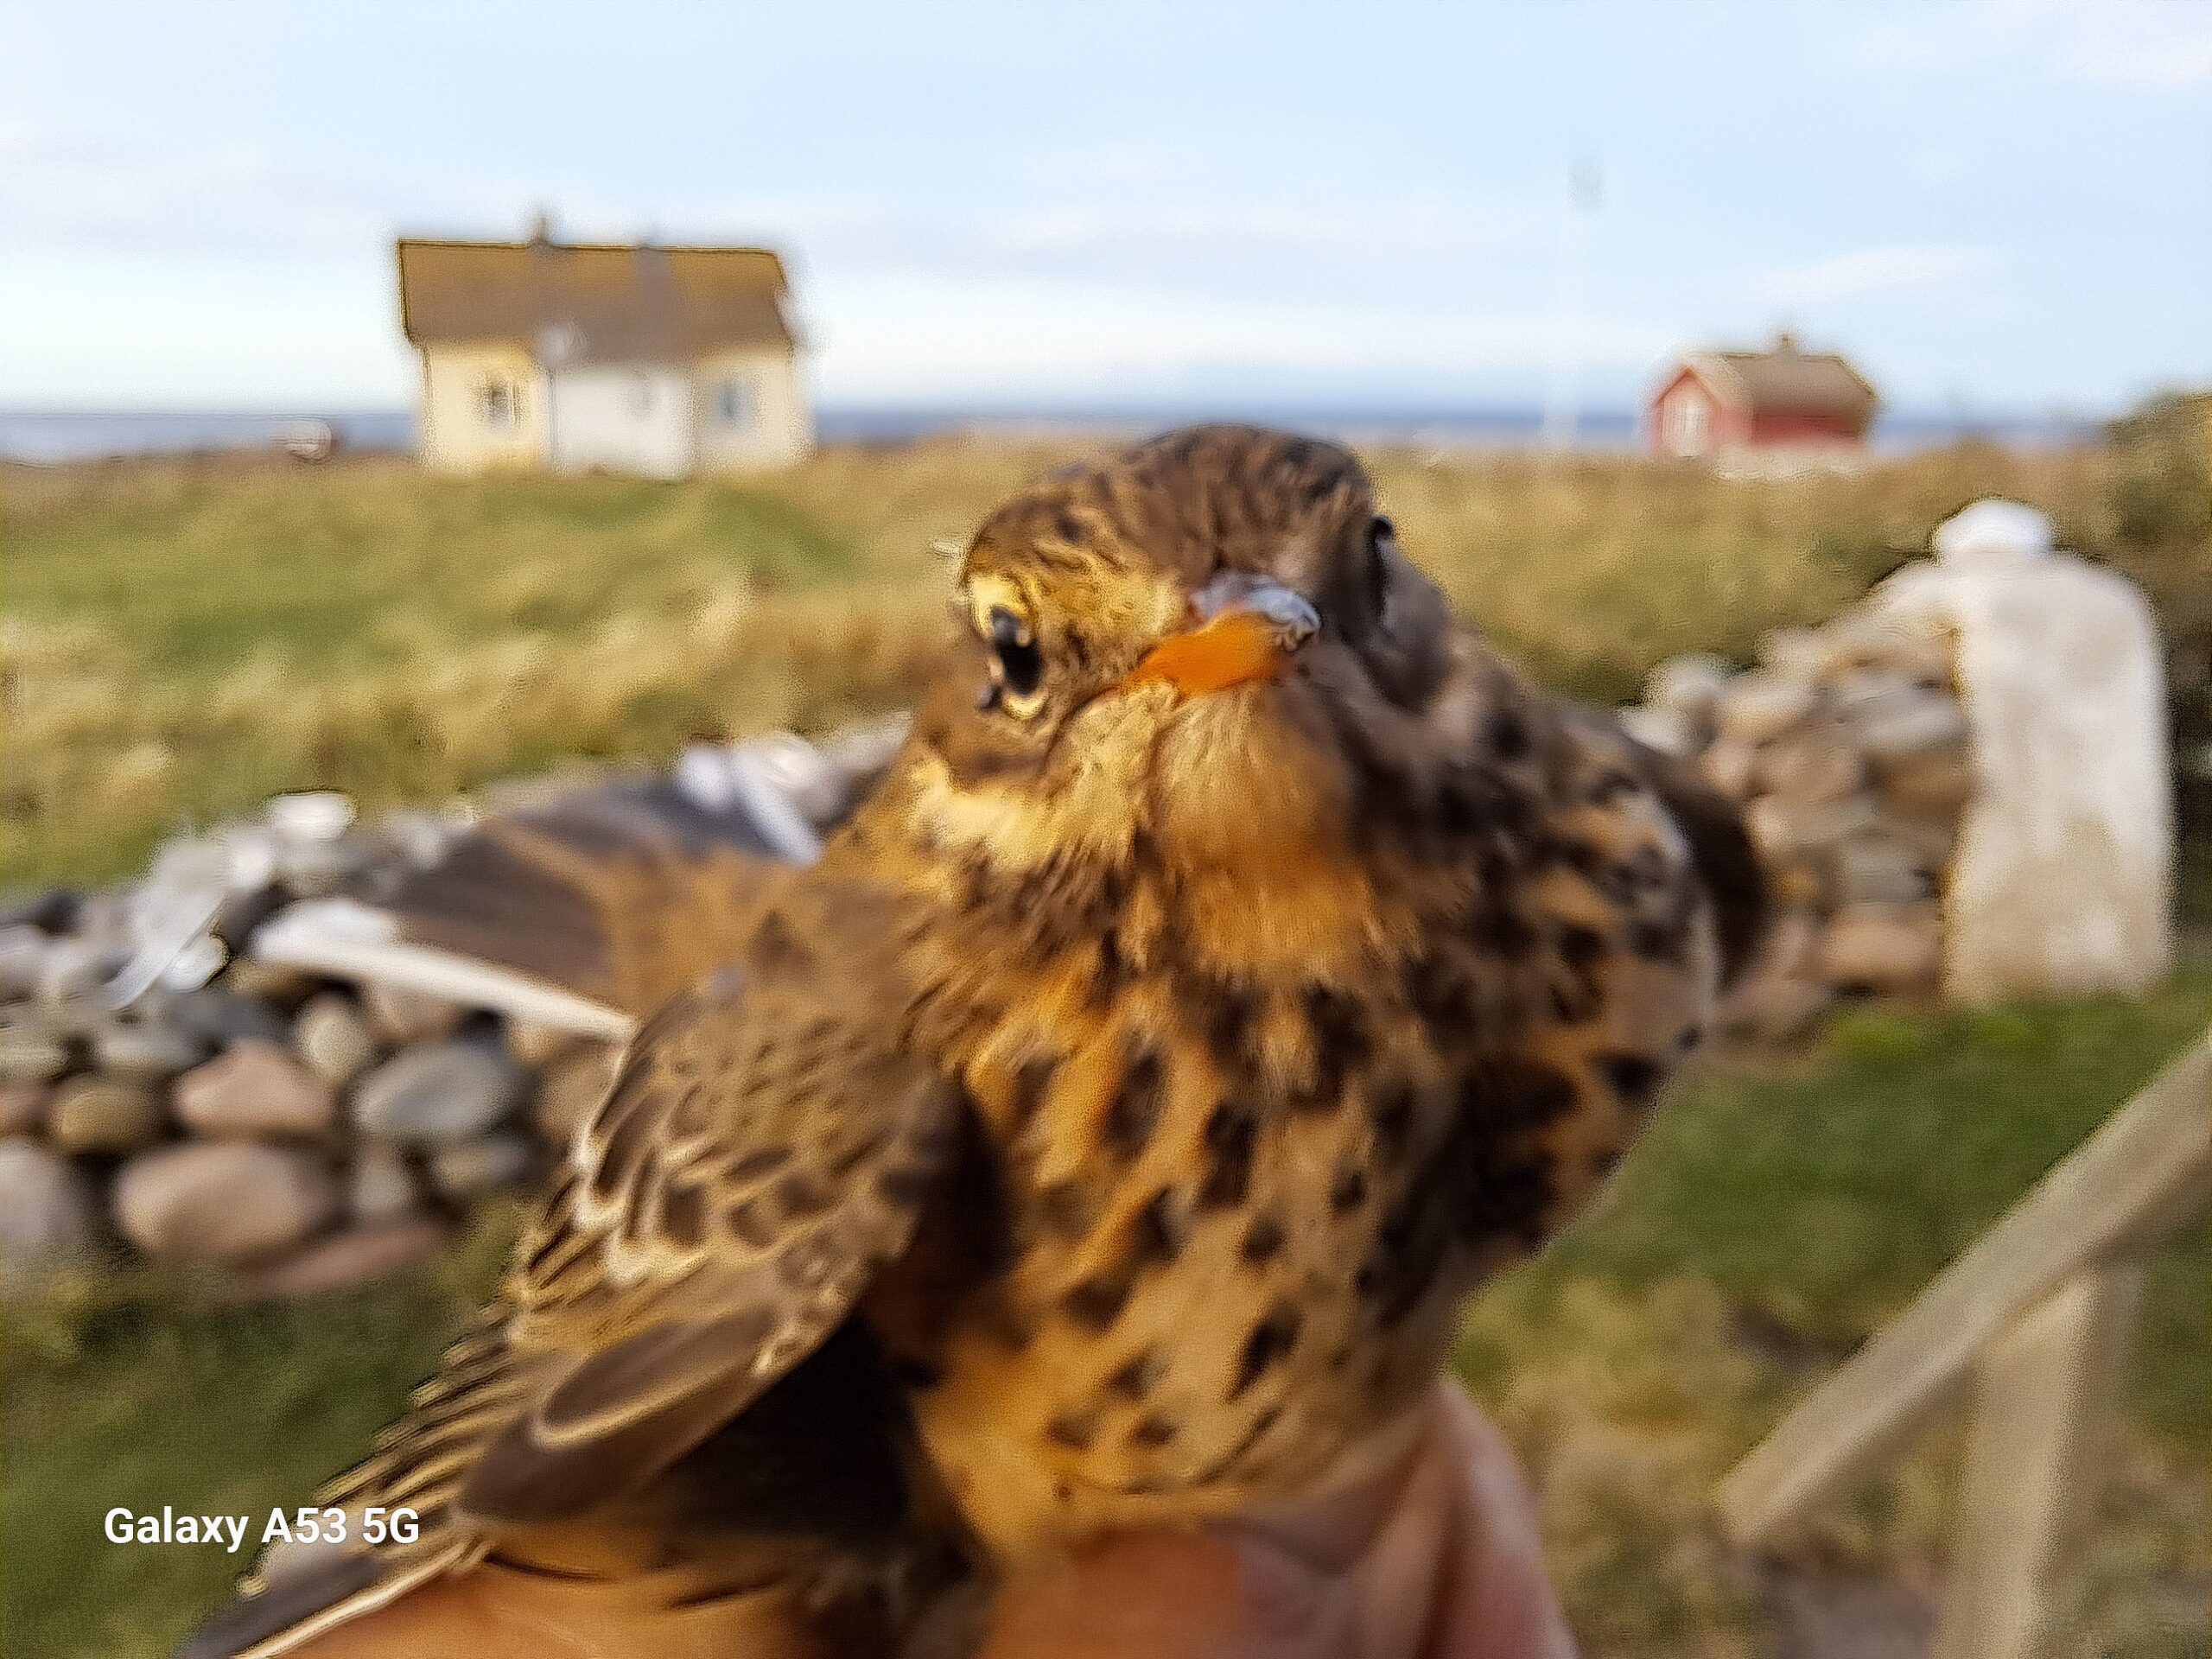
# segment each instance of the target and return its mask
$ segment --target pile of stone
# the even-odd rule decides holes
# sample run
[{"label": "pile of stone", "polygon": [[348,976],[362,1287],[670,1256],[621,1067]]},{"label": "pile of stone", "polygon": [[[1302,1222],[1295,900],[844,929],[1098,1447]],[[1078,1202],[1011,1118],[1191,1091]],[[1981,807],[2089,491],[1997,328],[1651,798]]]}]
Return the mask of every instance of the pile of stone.
[{"label": "pile of stone", "polygon": [[1878,602],[1853,609],[1821,629],[1783,631],[1765,639],[1758,668],[1738,674],[1711,657],[1678,657],[1654,672],[1641,706],[1624,711],[1624,721],[1643,740],[1692,760],[1712,785],[1745,804],[1747,825],[1766,862],[1779,904],[1777,921],[1759,961],[1722,1013],[1726,1027],[1781,1038],[1802,1031],[1838,996],[1869,994],[1918,996],[1936,991],[1945,952],[1942,895],[1964,810],[1975,788],[1967,718],[1955,688],[1952,643],[1940,632],[1893,617]]},{"label": "pile of stone", "polygon": [[[257,817],[166,846],[143,881],[122,892],[46,893],[0,918],[0,1285],[29,1283],[63,1263],[130,1255],[168,1268],[209,1270],[248,1297],[298,1295],[359,1284],[434,1254],[477,1204],[537,1179],[607,1090],[616,1045],[381,983],[356,982],[257,959],[250,951],[254,931],[292,901],[375,887],[380,877],[428,860],[471,821],[467,814],[399,814],[365,827],[340,795],[280,797]],[[823,773],[881,764],[885,744],[875,733],[818,751],[785,734],[746,750],[801,819],[843,804],[850,791],[822,788]],[[715,754],[694,752],[676,780],[711,772]]]}]

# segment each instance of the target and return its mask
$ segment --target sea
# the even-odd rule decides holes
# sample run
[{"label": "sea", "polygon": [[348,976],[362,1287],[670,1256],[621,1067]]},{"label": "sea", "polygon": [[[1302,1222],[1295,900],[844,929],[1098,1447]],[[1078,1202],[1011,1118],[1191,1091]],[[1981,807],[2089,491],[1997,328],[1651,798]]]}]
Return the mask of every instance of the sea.
[{"label": "sea", "polygon": [[[947,434],[1141,433],[1199,420],[1238,419],[1283,426],[1351,441],[1402,442],[1448,448],[1532,448],[1547,441],[1542,410],[1520,406],[1405,408],[1321,405],[869,406],[830,404],[817,410],[817,428],[823,441],[893,445]],[[334,430],[341,450],[357,453],[404,452],[414,444],[413,416],[404,410],[295,407],[245,410],[0,410],[0,460],[52,464],[128,455],[212,454],[267,449],[288,423],[321,419]],[[2072,417],[1898,411],[1878,420],[1872,441],[1878,451],[1900,453],[1974,438],[2018,448],[2061,447],[2094,438],[2098,423]],[[1573,447],[1600,453],[1632,450],[1642,443],[1640,415],[1627,409],[1597,409],[1581,411],[1573,426]]]}]

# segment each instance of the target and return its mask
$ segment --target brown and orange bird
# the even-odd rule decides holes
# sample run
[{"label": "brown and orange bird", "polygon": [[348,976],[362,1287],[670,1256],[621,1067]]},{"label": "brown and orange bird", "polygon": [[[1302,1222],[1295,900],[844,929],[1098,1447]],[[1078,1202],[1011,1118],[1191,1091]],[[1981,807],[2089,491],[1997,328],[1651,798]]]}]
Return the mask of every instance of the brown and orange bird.
[{"label": "brown and orange bird", "polygon": [[[421,1512],[416,1541],[281,1560],[187,1646],[192,1656],[273,1655],[440,1576],[500,1571],[632,1586],[641,1652],[888,1653],[1013,1566],[1116,1529],[1226,1517],[1321,1489],[1420,1402],[1441,1367],[1470,1288],[1535,1247],[1603,1182],[1703,1027],[1718,983],[1756,931],[1762,888],[1733,809],[1603,719],[1539,695],[1450,616],[1438,588],[1402,554],[1358,463],[1338,447],[1250,428],[1198,428],[1047,478],[995,512],[969,545],[957,588],[965,656],[929,697],[882,782],[810,868],[780,879],[725,872],[712,952],[668,945],[670,960],[722,964],[651,1014],[488,1311],[327,1504]],[[621,835],[604,824],[564,851],[542,841],[532,878],[543,886],[592,849],[620,862]],[[662,924],[566,921],[580,960]]]}]

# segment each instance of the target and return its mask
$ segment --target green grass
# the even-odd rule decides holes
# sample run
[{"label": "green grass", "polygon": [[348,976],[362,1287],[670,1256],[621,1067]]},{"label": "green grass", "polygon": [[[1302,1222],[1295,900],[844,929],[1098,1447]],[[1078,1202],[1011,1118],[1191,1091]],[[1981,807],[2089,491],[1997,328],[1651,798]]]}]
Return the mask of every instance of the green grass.
[{"label": "green grass", "polygon": [[[2212,965],[2200,962],[2154,998],[2064,1003],[1982,1015],[1889,1012],[1852,1014],[1806,1054],[1719,1061],[1665,1109],[1605,1211],[1478,1300],[1462,1353],[1465,1372],[1522,1449],[1543,1494],[1554,1563],[1593,1655],[1730,1652],[1758,1629],[1738,1576],[1707,1535],[1703,1510],[1713,1482],[1815,1376],[1904,1304],[1974,1235],[2203,1027]],[[219,1595],[237,1565],[215,1550],[110,1546],[99,1531],[107,1508],[265,1510],[300,1501],[318,1480],[359,1454],[490,1281],[512,1219],[498,1217],[442,1272],[311,1306],[239,1313],[181,1304],[161,1285],[105,1287],[17,1313],[7,1332],[11,1366],[0,1529],[7,1653],[60,1658],[156,1654]],[[2101,1533],[2096,1630],[2162,1652],[2151,1590],[2204,1560],[2208,1309],[2212,1288],[2201,1226],[2158,1253],[2120,1470],[2131,1510]],[[1816,1547],[1872,1571],[1911,1569],[1938,1547],[1948,1465],[1940,1433],[1928,1452],[1833,1521]]]}]

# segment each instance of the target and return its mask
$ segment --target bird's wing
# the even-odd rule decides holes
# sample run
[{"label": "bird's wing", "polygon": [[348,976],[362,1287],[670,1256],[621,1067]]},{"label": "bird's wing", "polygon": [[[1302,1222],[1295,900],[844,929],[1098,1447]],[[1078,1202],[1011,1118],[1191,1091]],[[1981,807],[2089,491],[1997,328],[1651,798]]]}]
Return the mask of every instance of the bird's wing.
[{"label": "bird's wing", "polygon": [[1624,732],[1620,734],[1632,765],[1667,810],[1684,837],[1696,873],[1712,907],[1723,986],[1733,982],[1745,968],[1771,920],[1771,894],[1765,870],[1746,830],[1740,805],[1710,786],[1689,763],[1642,742]]},{"label": "bird's wing", "polygon": [[[316,1570],[349,1605],[376,1605],[429,1560],[443,1570],[466,1566],[505,1531],[574,1520],[630,1496],[724,1427],[824,1343],[878,1271],[906,1249],[920,1206],[959,1141],[958,1089],[894,1047],[906,1001],[893,969],[896,911],[874,889],[816,878],[798,884],[763,922],[741,961],[673,1001],[642,1027],[608,1097],[577,1141],[569,1167],[521,1247],[496,1301],[363,1465],[321,1496],[329,1506],[415,1510],[423,1535],[409,1550],[386,1553],[372,1576],[353,1561]],[[334,1617],[275,1573],[264,1595],[283,1599],[289,1625],[208,1653],[282,1653],[303,1624],[325,1630]]]},{"label": "bird's wing", "polygon": [[347,977],[381,981],[619,1040],[646,1015],[729,957],[795,869],[814,862],[823,835],[842,819],[885,763],[893,728],[818,750],[793,737],[689,751],[672,774],[584,785],[491,816],[414,864],[344,897],[297,904],[264,925],[252,940],[256,956]]}]

